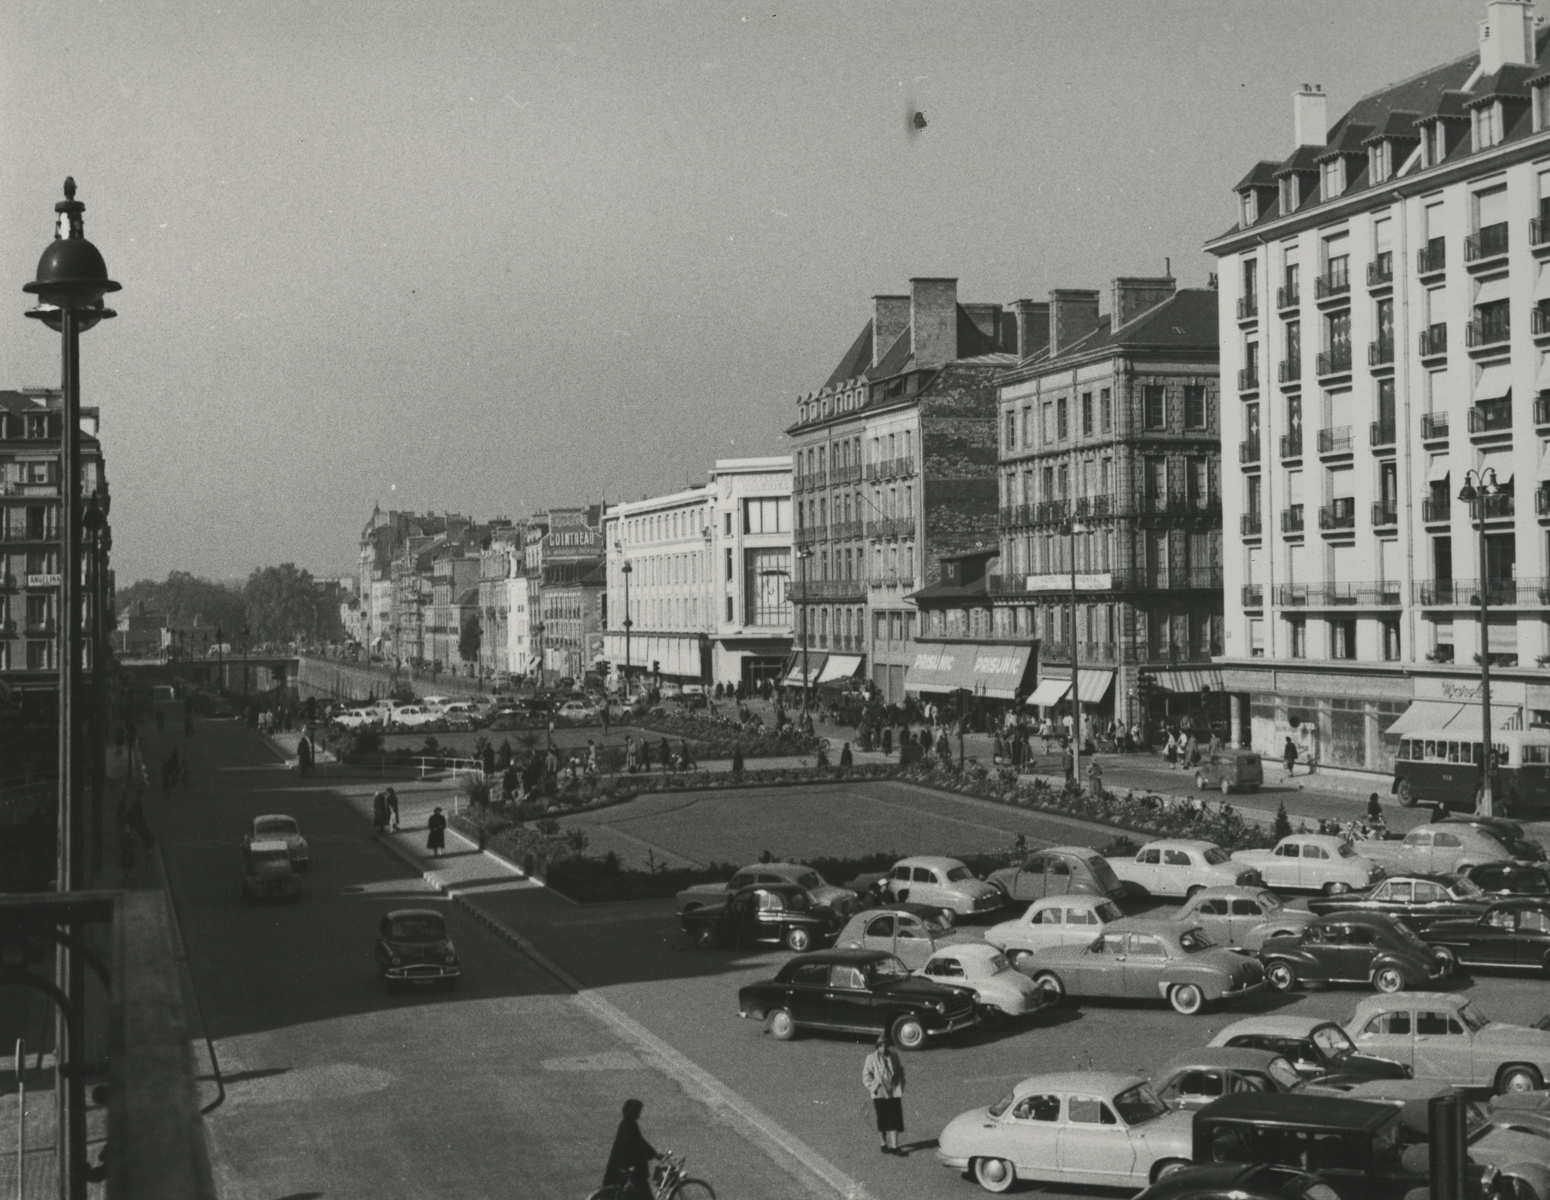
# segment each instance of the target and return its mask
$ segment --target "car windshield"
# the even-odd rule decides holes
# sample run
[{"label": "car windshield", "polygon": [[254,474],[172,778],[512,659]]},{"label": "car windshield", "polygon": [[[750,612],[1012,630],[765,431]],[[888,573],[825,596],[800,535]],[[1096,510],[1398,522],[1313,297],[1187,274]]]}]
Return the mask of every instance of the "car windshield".
[{"label": "car windshield", "polygon": [[1449,891],[1452,896],[1457,899],[1472,899],[1484,897],[1485,893],[1474,881],[1466,878],[1461,878],[1450,886]]},{"label": "car windshield", "polygon": [[1264,913],[1269,914],[1280,911],[1284,906],[1283,902],[1280,897],[1271,892],[1263,891],[1258,893],[1255,899]]},{"label": "car windshield", "polygon": [[1113,1106],[1127,1125],[1136,1126],[1172,1110],[1160,1100],[1150,1083],[1141,1083],[1114,1096]]},{"label": "car windshield", "polygon": [[297,826],[295,821],[287,818],[279,818],[260,821],[255,823],[255,832],[261,834],[278,835],[296,832]]},{"label": "car windshield", "polygon": [[1491,1023],[1489,1018],[1485,1016],[1471,999],[1458,1009],[1457,1015],[1472,1032],[1478,1032]]},{"label": "car windshield", "polygon": [[990,1116],[998,1117],[1006,1111],[1016,1098],[1016,1091],[1008,1093],[993,1105],[989,1106],[988,1112]]},{"label": "car windshield", "polygon": [[398,917],[390,923],[389,937],[395,941],[416,942],[438,941],[445,938],[445,925],[439,917],[431,916]]},{"label": "car windshield", "polygon": [[952,927],[950,917],[942,913],[939,913],[923,917],[922,922],[926,929],[934,936],[939,936],[950,932]]},{"label": "car windshield", "polygon": [[1209,949],[1214,945],[1201,929],[1190,929],[1180,934],[1178,940],[1180,947],[1187,953],[1194,953]]},{"label": "car windshield", "polygon": [[908,977],[909,971],[897,957],[889,956],[868,964],[866,968],[869,983],[875,984]]},{"label": "car windshield", "polygon": [[1094,856],[1085,860],[1088,868],[1092,873],[1094,879],[1105,892],[1111,892],[1120,888],[1120,882],[1112,867],[1103,857]]},{"label": "car windshield", "polygon": [[1012,969],[1009,962],[1004,955],[997,954],[986,960],[986,968],[989,975],[996,975]]},{"label": "car windshield", "polygon": [[1111,901],[1104,901],[1094,907],[1094,911],[1100,919],[1105,924],[1120,920],[1123,915],[1118,906]]},{"label": "car windshield", "polygon": [[959,882],[974,878],[972,873],[966,866],[958,866],[948,870],[946,874],[946,878],[948,882]]},{"label": "car windshield", "polygon": [[1212,846],[1205,850],[1203,857],[1208,865],[1220,865],[1230,860],[1230,854],[1219,847]]},{"label": "car windshield", "polygon": [[794,882],[802,888],[811,890],[823,887],[824,883],[821,877],[814,871],[803,871],[796,876]]},{"label": "car windshield", "polygon": [[1349,843],[1343,841],[1338,844],[1338,857],[1345,858],[1355,857],[1355,852]]},{"label": "car windshield", "polygon": [[1340,1057],[1355,1051],[1354,1043],[1340,1027],[1333,1024],[1326,1024],[1314,1030],[1311,1036],[1314,1043],[1320,1050],[1331,1057]]}]

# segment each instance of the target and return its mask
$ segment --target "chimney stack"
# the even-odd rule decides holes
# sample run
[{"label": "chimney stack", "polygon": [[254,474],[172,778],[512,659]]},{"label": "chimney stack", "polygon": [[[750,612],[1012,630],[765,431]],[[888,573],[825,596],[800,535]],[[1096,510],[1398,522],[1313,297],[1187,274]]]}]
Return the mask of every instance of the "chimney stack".
[{"label": "chimney stack", "polygon": [[956,296],[956,278],[911,278],[910,321],[913,356],[918,367],[938,367],[958,357],[957,333],[958,311]]},{"label": "chimney stack", "polygon": [[1075,289],[1054,289],[1050,291],[1048,344],[1051,357],[1061,354],[1076,341],[1095,330],[1099,323],[1099,302],[1100,294],[1097,290]]},{"label": "chimney stack", "polygon": [[1172,297],[1176,292],[1176,280],[1170,276],[1149,278],[1135,277],[1118,277],[1113,280],[1111,298],[1111,313],[1112,327],[1116,330]]},{"label": "chimney stack", "polygon": [[1531,0],[1489,0],[1486,18],[1478,24],[1481,67],[1485,74],[1495,74],[1502,66],[1528,64],[1535,60],[1534,48],[1535,8]]},{"label": "chimney stack", "polygon": [[1019,358],[1026,359],[1046,349],[1049,344],[1050,322],[1049,318],[1050,306],[1047,302],[1036,302],[1030,299],[1020,299],[1013,302],[1016,326],[1016,337],[1015,352]]},{"label": "chimney stack", "polygon": [[1326,144],[1328,131],[1327,98],[1320,84],[1305,85],[1294,95],[1294,136],[1297,147],[1308,146],[1321,147]]},{"label": "chimney stack", "polygon": [[873,343],[872,367],[877,365],[900,334],[909,327],[911,298],[907,296],[893,295],[874,295]]}]

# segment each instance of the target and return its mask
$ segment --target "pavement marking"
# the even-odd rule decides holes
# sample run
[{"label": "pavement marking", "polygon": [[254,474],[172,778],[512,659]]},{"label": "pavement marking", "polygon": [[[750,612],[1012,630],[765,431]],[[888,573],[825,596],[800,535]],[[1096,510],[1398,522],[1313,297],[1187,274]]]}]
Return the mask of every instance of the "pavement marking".
[{"label": "pavement marking", "polygon": [[543,1060],[541,1065],[544,1070],[558,1072],[582,1072],[636,1070],[647,1069],[647,1064],[629,1051],[609,1050],[588,1055],[566,1056]]}]

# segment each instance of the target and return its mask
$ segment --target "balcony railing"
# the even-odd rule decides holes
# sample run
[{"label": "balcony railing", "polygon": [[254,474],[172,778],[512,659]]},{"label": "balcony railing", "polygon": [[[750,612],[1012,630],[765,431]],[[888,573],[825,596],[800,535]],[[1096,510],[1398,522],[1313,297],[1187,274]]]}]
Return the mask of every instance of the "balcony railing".
[{"label": "balcony railing", "polygon": [[1258,306],[1257,295],[1247,295],[1240,298],[1237,302],[1237,316],[1240,321],[1245,321],[1258,317]]},{"label": "balcony railing", "polygon": [[1110,572],[1113,586],[1116,590],[1134,590],[1147,591],[1163,589],[1220,589],[1223,585],[1223,572],[1221,566],[1182,567],[1178,566],[1160,567],[1135,567]]},{"label": "balcony railing", "polygon": [[795,530],[794,535],[797,543],[804,544],[825,540],[827,536],[827,526],[809,525]]},{"label": "balcony railing", "polygon": [[1277,590],[1277,603],[1283,607],[1329,608],[1334,607],[1399,607],[1402,603],[1403,585],[1396,581],[1341,582],[1281,585]]},{"label": "balcony railing", "polygon": [[1280,435],[1280,458],[1285,459],[1301,458],[1303,451],[1302,437],[1300,433]]},{"label": "balcony railing", "polygon": [[1251,584],[1241,587],[1241,606],[1245,608],[1263,608],[1263,585]]},{"label": "balcony railing", "polygon": [[1317,276],[1315,280],[1315,292],[1316,300],[1322,300],[1348,293],[1350,289],[1348,265],[1343,264],[1337,267],[1333,267],[1324,274]]},{"label": "balcony railing", "polygon": [[1443,355],[1447,353],[1447,327],[1445,323],[1436,323],[1427,328],[1422,330],[1419,336],[1419,352],[1421,357],[1430,357]]},{"label": "balcony railing", "polygon": [[1537,516],[1541,517],[1550,516],[1550,483],[1542,483],[1535,489],[1535,511]]},{"label": "balcony railing", "polygon": [[1531,310],[1531,334],[1536,338],[1550,335],[1550,304],[1542,302]]},{"label": "balcony railing", "polygon": [[1448,413],[1443,412],[1425,414],[1421,415],[1421,436],[1423,440],[1440,440],[1448,438],[1450,422]]},{"label": "balcony railing", "polygon": [[1238,370],[1238,388],[1239,392],[1259,389],[1259,380],[1257,367],[1247,367]]},{"label": "balcony railing", "polygon": [[1439,272],[1445,269],[1446,264],[1445,241],[1442,237],[1436,237],[1429,240],[1426,246],[1417,251],[1417,273],[1423,275]]},{"label": "balcony railing", "polygon": [[1318,375],[1324,376],[1351,371],[1352,357],[1350,346],[1345,346],[1322,352],[1317,355],[1316,369]]},{"label": "balcony railing", "polygon": [[1496,520],[1515,517],[1515,493],[1510,491],[1500,491],[1494,494],[1481,494],[1470,505],[1470,520]]},{"label": "balcony railing", "polygon": [[1471,349],[1482,348],[1507,342],[1510,337],[1510,320],[1504,317],[1487,321],[1477,320],[1469,323],[1466,327],[1466,348]]},{"label": "balcony railing", "polygon": [[1391,251],[1385,251],[1378,254],[1373,262],[1367,265],[1367,283],[1370,288],[1380,287],[1393,283],[1393,255]]},{"label": "balcony railing", "polygon": [[1320,529],[1328,531],[1355,529],[1355,501],[1351,498],[1340,498],[1320,508]]},{"label": "balcony railing", "polygon": [[1200,643],[1192,645],[1170,642],[1157,642],[1146,645],[1146,661],[1153,663],[1206,663],[1223,653],[1222,645],[1215,643]]},{"label": "balcony railing", "polygon": [[1353,449],[1354,440],[1350,426],[1319,429],[1318,434],[1318,453],[1323,454],[1333,454],[1350,453]]},{"label": "balcony railing", "polygon": [[1394,363],[1394,343],[1392,337],[1375,340],[1369,343],[1368,350],[1368,356],[1369,366],[1380,366]]},{"label": "balcony railing", "polygon": [[1261,444],[1258,438],[1240,441],[1240,464],[1259,463],[1261,455]]},{"label": "balcony railing", "polygon": [[[1542,577],[1520,577],[1485,580],[1486,600],[1491,605],[1509,605],[1550,606],[1550,582]],[[1481,598],[1481,581],[1477,579],[1456,579],[1419,582],[1415,586],[1415,603],[1424,606],[1478,606]]]},{"label": "balcony railing", "polygon": [[1529,241],[1531,246],[1540,246],[1550,243],[1550,221],[1543,218],[1535,218],[1530,220],[1529,231]]},{"label": "balcony railing", "polygon": [[1439,493],[1423,499],[1422,506],[1422,518],[1424,523],[1437,523],[1451,520],[1451,497],[1444,493]]},{"label": "balcony railing", "polygon": [[866,596],[867,585],[865,580],[809,580],[804,583],[799,581],[792,581],[788,595],[793,602],[834,601],[863,601]]},{"label": "balcony railing", "polygon": [[1397,509],[1385,502],[1380,501],[1372,503],[1371,514],[1372,525],[1376,528],[1395,526],[1398,522]]},{"label": "balcony railing", "polygon": [[1512,428],[1512,406],[1510,396],[1498,399],[1479,401],[1468,411],[1468,427],[1470,434],[1487,434],[1508,431]]},{"label": "balcony railing", "polygon": [[1372,421],[1370,425],[1370,445],[1374,447],[1392,446],[1397,442],[1397,427],[1394,421]]},{"label": "balcony railing", "polygon": [[1281,511],[1281,527],[1283,533],[1301,533],[1304,529],[1304,505],[1299,504],[1289,506]]},{"label": "balcony railing", "polygon": [[1257,512],[1240,514],[1240,535],[1247,537],[1259,537],[1262,533],[1262,515]]},{"label": "balcony railing", "polygon": [[1277,287],[1277,305],[1279,309],[1296,308],[1300,302],[1300,290],[1297,285]]},{"label": "balcony railing", "polygon": [[1079,518],[1095,518],[1111,516],[1116,507],[1110,495],[1078,497],[1074,504],[1074,515]]},{"label": "balcony railing", "polygon": [[1545,425],[1550,424],[1550,391],[1541,391],[1534,401],[1533,406],[1533,420],[1536,425]]},{"label": "balcony railing", "polygon": [[1483,227],[1474,235],[1465,238],[1464,257],[1467,264],[1504,255],[1508,252],[1509,239],[1508,235],[1509,225],[1506,221],[1489,226]]},{"label": "balcony railing", "polygon": [[1301,363],[1300,358],[1295,356],[1278,362],[1278,378],[1281,383],[1295,382],[1301,379]]},{"label": "balcony railing", "polygon": [[1033,523],[1032,511],[1036,505],[1030,504],[1019,504],[1003,507],[999,512],[999,523],[1003,528],[1022,527]]}]

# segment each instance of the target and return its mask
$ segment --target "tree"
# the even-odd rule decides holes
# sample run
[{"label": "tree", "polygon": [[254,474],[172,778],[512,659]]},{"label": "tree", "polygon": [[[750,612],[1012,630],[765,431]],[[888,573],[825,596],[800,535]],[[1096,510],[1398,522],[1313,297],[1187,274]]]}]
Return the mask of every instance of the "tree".
[{"label": "tree", "polygon": [[482,629],[477,610],[466,614],[462,623],[458,646],[460,657],[466,662],[477,661],[482,643]]},{"label": "tree", "polygon": [[1279,803],[1274,820],[1273,835],[1277,841],[1289,836],[1293,833],[1284,800]]},{"label": "tree", "polygon": [[171,571],[163,583],[145,578],[115,592],[119,609],[122,613],[135,603],[143,603],[149,611],[163,613],[173,626],[189,626],[198,618],[201,625],[218,626],[233,633],[244,624],[246,607],[242,592],[236,585],[201,578],[184,571]]},{"label": "tree", "polygon": [[329,602],[309,572],[289,562],[278,565],[259,568],[251,574],[243,590],[247,608],[247,620],[253,639],[258,642],[314,641],[326,637],[328,630],[337,624],[337,611],[327,613]]}]

